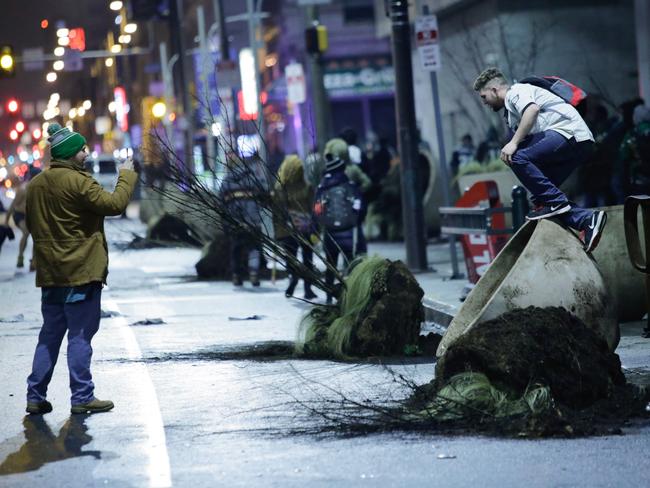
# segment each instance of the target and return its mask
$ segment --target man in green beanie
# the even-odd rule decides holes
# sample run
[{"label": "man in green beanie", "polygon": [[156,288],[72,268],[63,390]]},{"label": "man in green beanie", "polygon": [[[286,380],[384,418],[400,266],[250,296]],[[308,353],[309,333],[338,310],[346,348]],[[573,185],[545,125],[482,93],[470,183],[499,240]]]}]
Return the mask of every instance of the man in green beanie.
[{"label": "man in green beanie", "polygon": [[46,400],[47,388],[52,376],[64,335],[68,333],[67,358],[70,379],[72,414],[104,412],[113,408],[113,402],[95,398],[90,365],[92,353],[91,340],[99,328],[101,292],[108,273],[107,245],[103,228],[104,216],[121,215],[128,204],[137,179],[130,159],[121,164],[118,182],[113,193],[106,192],[93,177],[84,171],[84,161],[87,157],[86,140],[79,134],[57,124],[51,124],[48,129],[52,161],[49,169],[34,177],[27,190],[26,221],[34,242],[34,261],[36,265],[36,286],[42,289],[42,314],[44,319],[34,357],[32,371],[27,381],[27,413],[42,414],[52,411],[52,405]]}]

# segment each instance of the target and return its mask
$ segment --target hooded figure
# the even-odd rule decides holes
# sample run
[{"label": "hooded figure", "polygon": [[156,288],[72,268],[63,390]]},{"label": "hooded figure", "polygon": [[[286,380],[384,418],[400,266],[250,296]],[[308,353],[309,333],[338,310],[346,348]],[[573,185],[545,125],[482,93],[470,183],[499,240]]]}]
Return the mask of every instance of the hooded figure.
[{"label": "hooded figure", "polygon": [[[326,270],[326,283],[332,287],[334,279],[334,272],[330,269],[337,267],[339,253],[343,254],[345,267],[355,258],[361,207],[361,197],[358,185],[348,176],[346,168],[356,166],[348,165],[349,157],[348,146],[342,139],[336,138],[327,142],[324,150],[325,168],[321,182],[316,191],[314,210],[317,218],[323,229],[323,237],[324,247],[328,263],[331,267]],[[328,295],[327,300],[330,304],[333,298]]]}]

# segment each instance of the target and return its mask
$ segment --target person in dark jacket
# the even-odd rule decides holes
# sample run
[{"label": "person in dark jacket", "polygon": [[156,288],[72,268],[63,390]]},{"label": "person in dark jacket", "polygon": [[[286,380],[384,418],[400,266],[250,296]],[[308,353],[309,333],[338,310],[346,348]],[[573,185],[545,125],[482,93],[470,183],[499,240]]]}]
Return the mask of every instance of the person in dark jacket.
[{"label": "person in dark jacket", "polygon": [[252,285],[256,287],[260,286],[259,273],[261,258],[261,251],[251,233],[260,228],[262,224],[260,210],[257,200],[265,190],[266,180],[259,167],[259,160],[255,157],[245,160],[232,155],[228,159],[226,175],[222,183],[221,194],[227,205],[228,210],[233,218],[241,224],[230,229],[230,252],[233,286],[243,286],[243,278],[247,272]]},{"label": "person in dark jacket", "polygon": [[[316,191],[315,201],[317,206],[322,201],[325,194],[335,187],[349,185],[353,190],[353,201],[349,203],[358,223],[361,207],[361,194],[359,188],[348,175],[347,166],[349,154],[347,144],[338,137],[327,142],[324,150],[325,170],[321,182]],[[331,289],[334,281],[334,273],[332,269],[337,267],[339,255],[342,254],[345,268],[356,256],[358,226],[356,224],[339,230],[325,226],[323,234],[323,241],[326,258],[330,267],[326,271],[326,283]],[[327,303],[332,303],[332,296],[327,294]],[[316,211],[317,217],[320,212]]]}]

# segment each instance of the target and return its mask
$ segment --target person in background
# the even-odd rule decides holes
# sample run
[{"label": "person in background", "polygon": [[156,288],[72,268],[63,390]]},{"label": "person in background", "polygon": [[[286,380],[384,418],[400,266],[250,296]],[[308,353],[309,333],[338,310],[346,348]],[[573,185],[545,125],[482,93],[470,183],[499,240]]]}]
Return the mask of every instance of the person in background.
[{"label": "person in background", "polygon": [[488,130],[485,138],[479,145],[476,151],[476,160],[482,164],[486,164],[495,159],[499,158],[500,150],[502,146],[500,143],[497,129],[492,125]]},{"label": "person in background", "polygon": [[[361,195],[358,186],[348,174],[348,168],[357,166],[349,163],[349,153],[347,144],[341,138],[335,138],[327,142],[323,155],[325,162],[325,170],[321,182],[316,190],[314,209],[314,213],[323,230],[323,243],[327,261],[329,265],[325,277],[327,285],[332,288],[334,280],[334,272],[331,268],[337,268],[339,255],[343,253],[345,269],[357,254],[358,233],[361,207]],[[327,304],[332,302],[332,294],[327,294]]]},{"label": "person in background", "polygon": [[[299,247],[302,252],[302,260],[306,268],[313,269],[313,251],[309,244],[311,236],[315,230],[312,215],[312,209],[314,194],[314,189],[305,180],[303,161],[295,154],[287,155],[279,168],[273,194],[275,204],[287,210],[289,222],[279,221],[284,215],[274,215],[274,222],[275,238],[280,241],[288,253],[296,259]],[[285,293],[286,298],[292,297],[299,280],[298,276],[291,274],[289,285]],[[304,299],[311,300],[318,296],[313,292],[309,280],[304,280]],[[288,262],[285,269],[292,270]]]},{"label": "person in background", "polygon": [[36,286],[42,289],[41,305],[43,322],[33,360],[32,371],[27,380],[27,413],[42,414],[52,411],[52,404],[46,400],[48,387],[57,361],[60,347],[66,332],[68,337],[67,357],[71,394],[71,414],[106,412],[114,407],[113,401],[96,399],[90,368],[92,353],[91,341],[99,328],[101,312],[101,293],[108,274],[108,249],[103,226],[105,216],[116,216],[121,214],[129,203],[137,178],[131,159],[122,163],[114,193],[106,192],[96,180],[84,170],[84,160],[88,157],[85,137],[53,122],[48,128],[52,161],[49,169],[36,176],[29,184],[26,197],[26,225],[34,240],[34,258],[36,262]]},{"label": "person in background", "polygon": [[[27,188],[31,179],[41,172],[39,169],[32,166],[27,174],[26,179],[16,188],[14,200],[10,206],[5,217],[5,224],[7,227],[12,216],[15,224],[20,230],[22,234],[19,244],[19,250],[16,267],[20,268],[24,268],[24,255],[29,237],[29,231],[27,228],[25,219],[26,213],[26,202]],[[34,271],[34,265],[33,260],[30,260],[30,271]]]},{"label": "person in background", "polygon": [[650,193],[650,107],[643,105],[639,105],[634,108],[633,119],[634,126],[627,134],[621,146],[621,158],[625,163],[628,168],[629,174],[627,194]]},{"label": "person in background", "polygon": [[258,170],[260,163],[257,154],[247,161],[231,153],[227,158],[227,170],[220,189],[221,194],[232,217],[239,222],[238,226],[230,229],[230,254],[233,285],[238,287],[243,286],[243,278],[247,273],[253,287],[260,287],[259,273],[261,261],[261,251],[252,237],[254,229],[262,227],[262,219],[259,206],[257,202],[264,190],[261,174]]},{"label": "person in background", "polygon": [[460,145],[453,151],[450,163],[453,176],[457,175],[460,168],[474,159],[476,148],[473,142],[472,136],[470,134],[466,134],[461,138]]},{"label": "person in background", "polygon": [[620,116],[619,120],[615,122],[607,135],[607,143],[613,147],[616,154],[613,160],[614,164],[612,173],[611,186],[611,191],[615,205],[623,204],[627,195],[630,190],[629,185],[630,175],[631,153],[623,149],[624,141],[628,140],[634,127],[634,111],[637,106],[645,104],[643,99],[636,98],[622,103],[618,108]]}]

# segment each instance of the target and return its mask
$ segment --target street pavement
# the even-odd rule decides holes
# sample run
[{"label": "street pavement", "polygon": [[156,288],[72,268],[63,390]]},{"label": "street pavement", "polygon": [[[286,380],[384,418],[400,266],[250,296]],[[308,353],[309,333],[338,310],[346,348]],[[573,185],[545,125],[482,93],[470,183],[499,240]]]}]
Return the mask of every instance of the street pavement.
[{"label": "street pavement", "polygon": [[[0,486],[207,486],[500,486],[561,487],[650,486],[650,469],[646,469],[650,444],[650,425],[624,428],[624,435],[580,439],[535,441],[467,436],[455,437],[428,434],[386,433],[358,436],[315,434],[324,422],[307,408],[314,405],[337,405],[341,394],[358,401],[387,402],[407,395],[406,387],[394,382],[393,370],[421,384],[434,378],[434,360],[391,361],[390,370],[376,362],[311,361],[282,358],[259,360],[236,356],[251,345],[282,344],[295,340],[305,303],[283,297],[287,280],[236,289],[229,283],[196,280],[193,267],[201,251],[183,248],[120,251],[114,244],[128,240],[143,227],[133,220],[109,219],[106,225],[111,245],[109,285],[103,293],[102,309],[115,316],[103,319],[94,343],[93,371],[97,396],[115,401],[114,411],[90,416],[71,416],[64,346],[47,396],[55,408],[49,415],[25,417],[25,384],[40,326],[39,290],[34,287],[34,274],[14,269],[17,241],[5,243],[0,259]],[[456,308],[463,281],[444,279],[451,274],[447,244],[429,245],[429,262],[437,271],[417,274],[427,296]],[[639,338],[641,323],[626,324],[618,351],[630,374],[644,380],[650,372],[650,341]],[[369,252],[404,259],[403,244],[371,244]],[[163,324],[130,325],[137,321],[160,318]]]}]

